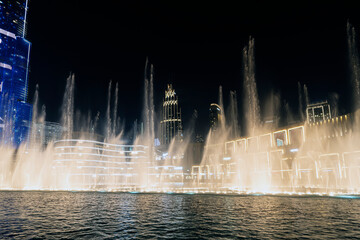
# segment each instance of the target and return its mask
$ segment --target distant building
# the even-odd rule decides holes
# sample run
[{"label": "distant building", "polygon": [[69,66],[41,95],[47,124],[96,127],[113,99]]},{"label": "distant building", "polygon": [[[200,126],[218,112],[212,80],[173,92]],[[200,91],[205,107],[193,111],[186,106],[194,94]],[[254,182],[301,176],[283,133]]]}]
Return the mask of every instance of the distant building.
[{"label": "distant building", "polygon": [[165,97],[163,103],[162,116],[160,124],[161,127],[160,140],[161,145],[167,145],[171,143],[172,139],[174,139],[177,141],[182,142],[183,138],[182,127],[181,110],[178,103],[178,98],[174,89],[173,89],[171,84],[167,84],[167,90],[165,90]]},{"label": "distant building", "polygon": [[25,39],[28,7],[28,0],[2,0],[0,3],[0,117],[3,121],[0,125],[0,140],[4,144],[17,146],[23,142],[28,140],[28,134],[32,111],[32,105],[26,103],[28,92],[28,75],[30,51],[31,43]]},{"label": "distant building", "polygon": [[201,136],[203,135],[197,134],[195,138],[195,142],[200,143],[204,143],[205,141],[203,137]]},{"label": "distant building", "polygon": [[59,123],[53,122],[47,122],[47,121],[43,123],[37,123],[33,125],[31,140],[33,143],[42,144],[40,145],[44,146],[48,145],[51,142],[53,142],[61,139],[64,131],[64,127],[62,127]]},{"label": "distant building", "polygon": [[222,117],[222,110],[220,106],[218,104],[212,103],[211,105],[210,103],[209,113],[210,127],[212,131],[216,131],[219,127],[221,125]]},{"label": "distant building", "polygon": [[327,120],[332,118],[331,113],[330,104],[326,101],[322,102],[307,105],[306,111],[307,117],[307,122],[311,124],[312,123],[314,123]]}]

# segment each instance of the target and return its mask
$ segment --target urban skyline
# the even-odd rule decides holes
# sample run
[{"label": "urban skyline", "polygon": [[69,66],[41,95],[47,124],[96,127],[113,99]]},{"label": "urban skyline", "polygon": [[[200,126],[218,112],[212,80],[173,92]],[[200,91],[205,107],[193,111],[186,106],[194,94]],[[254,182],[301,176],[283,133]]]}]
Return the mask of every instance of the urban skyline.
[{"label": "urban skyline", "polygon": [[[165,85],[171,83],[182,86],[184,88],[178,88],[184,97],[181,100],[180,105],[190,106],[192,107],[185,107],[183,112],[185,112],[183,115],[184,129],[191,127],[189,123],[192,117],[192,113],[196,110],[197,114],[197,121],[195,129],[195,135],[200,134],[205,136],[209,128],[208,112],[206,110],[211,102],[219,102],[215,100],[218,96],[218,94],[213,92],[211,95],[207,94],[207,99],[203,98],[199,99],[197,95],[189,96],[192,91],[194,86],[197,87],[199,83],[194,82],[189,85],[185,85],[180,81],[176,79],[177,73],[170,73],[168,77],[161,76],[157,77],[157,69],[155,64],[155,76],[154,80],[155,92],[155,110],[159,116],[161,112],[161,101],[158,101],[162,94],[156,94],[159,92],[161,85]],[[294,83],[285,93],[279,89],[273,88],[271,93],[277,95],[280,99],[278,117],[288,113],[290,111],[293,119],[283,119],[282,125],[286,125],[290,122],[302,120],[302,115],[307,115],[304,113],[299,113],[298,108],[305,108],[306,104],[299,102],[300,96],[296,96],[293,93],[290,98],[282,97],[289,92],[295,93],[299,88],[298,83],[302,87],[303,82],[298,81],[296,86]],[[308,83],[307,97],[309,98],[309,91],[310,93],[311,103],[321,100],[328,100],[332,104],[340,108],[340,115],[352,111],[352,109],[345,104],[345,108],[343,103],[349,101],[348,97],[347,97],[335,92],[327,92],[323,90],[315,92],[312,89],[318,88],[312,83]],[[242,99],[241,97],[243,93],[241,83],[242,77],[238,76],[236,80],[231,82],[236,82],[239,87],[231,89],[224,87],[223,95],[224,105],[224,113],[227,114],[228,108],[231,103],[233,97],[238,98],[239,104],[236,108],[236,114],[240,121],[235,124],[240,126],[240,134],[244,136],[243,122],[245,121],[243,112]],[[131,131],[133,122],[132,119],[140,119],[141,106],[137,105],[136,100],[134,105],[130,108],[121,104],[122,93],[120,96],[120,102],[118,112],[121,119],[123,120],[126,132]],[[76,83],[77,93],[75,96],[76,106],[80,106],[76,109],[84,113],[90,110],[93,118],[97,112],[100,112],[100,117],[102,123],[105,124],[105,111],[104,98],[100,99],[95,105],[99,105],[99,102],[102,102],[102,108],[92,108],[88,105],[78,104],[82,96],[86,90],[85,88],[78,89],[81,83]],[[60,104],[58,106],[48,107],[47,110],[47,120],[57,122],[59,121],[59,117],[54,117]],[[262,84],[258,88],[259,94],[259,98],[261,102],[265,102],[269,97],[269,92],[264,92]],[[42,97],[45,93],[46,89],[42,90],[42,86],[40,83],[40,103],[50,106],[59,100],[55,99],[51,102],[45,102]],[[15,31],[24,36],[27,28],[26,21],[23,21],[16,25],[21,26]],[[264,121],[269,118],[273,118],[275,116],[268,116],[267,113],[262,112],[261,116]],[[32,94],[26,97],[27,93],[27,83],[26,81],[25,94],[22,101],[25,101],[27,97],[32,100]],[[122,86],[126,88],[130,86],[120,80],[120,91],[122,91]],[[136,91],[132,96],[141,95],[142,91],[142,86],[140,85],[141,88]],[[199,85],[205,90],[210,83],[206,82]],[[98,84],[104,84],[100,82],[108,82],[108,79],[100,78]],[[29,88],[33,89],[35,84],[30,80]],[[133,115],[126,115],[124,114],[129,111],[134,111]],[[237,67],[240,73],[242,71],[242,67]],[[212,91],[198,91],[198,93],[210,92]],[[196,107],[200,99],[203,103],[197,106]],[[25,1],[23,6],[27,7],[27,1]],[[65,82],[65,78],[57,83]],[[154,57],[153,57],[155,61],[160,61]],[[220,81],[218,86],[223,85]],[[238,54],[239,56],[241,53],[241,48]],[[227,86],[227,81],[223,83]],[[203,105],[205,101],[208,105]],[[345,77],[349,78],[347,73]],[[257,81],[260,79],[257,75]],[[215,101],[210,101],[210,99],[214,99]],[[239,132],[234,135],[238,136]],[[99,98],[98,96],[94,96],[95,98]],[[229,111],[233,112],[233,108]],[[25,15],[28,15],[26,10]],[[190,102],[193,104],[186,104]],[[159,65],[162,65],[161,61]],[[234,113],[229,113],[233,115]]]},{"label": "urban skyline", "polygon": [[[165,91],[165,98],[162,103],[157,100],[160,94],[157,94],[159,88],[158,79],[154,70],[153,64],[151,64],[154,90],[154,114],[156,121],[154,126],[156,134],[153,136],[160,140],[161,145],[169,145],[174,137],[181,142],[186,134],[191,134],[192,141],[196,141],[196,137],[200,135],[206,136],[210,128],[214,131],[218,128],[217,124],[221,123],[222,128],[226,125],[230,125],[233,130],[229,139],[235,139],[241,136],[253,135],[253,132],[249,132],[247,118],[249,117],[257,121],[254,126],[260,123],[270,126],[274,129],[281,127],[303,122],[305,114],[309,123],[316,122],[315,118],[328,119],[344,112],[339,112],[339,108],[346,113],[352,112],[355,109],[349,108],[342,108],[338,101],[343,98],[336,93],[321,99],[327,103],[329,102],[328,107],[329,111],[325,113],[323,108],[321,112],[319,107],[312,107],[321,104],[313,100],[317,98],[317,94],[315,95],[309,94],[312,84],[307,86],[299,81],[297,83],[297,95],[292,94],[293,98],[297,98],[294,102],[290,102],[281,95],[280,90],[273,89],[262,96],[263,87],[254,85],[256,94],[254,96],[258,104],[266,101],[265,107],[261,107],[255,111],[249,111],[244,106],[244,102],[249,95],[242,96],[244,89],[238,94],[235,88],[229,91],[223,90],[220,81],[219,90],[217,96],[218,100],[210,104],[210,112],[202,112],[201,117],[197,112],[203,111],[207,108],[198,109],[193,107],[199,99],[198,96],[188,97],[188,91],[191,92],[192,88],[179,89],[184,97],[180,99],[185,103],[190,101],[194,104],[185,104],[185,112],[193,111],[194,114],[186,119],[183,118],[179,105],[183,105],[179,101],[175,92],[172,88],[172,82],[176,82],[177,86],[182,84],[174,79],[175,74],[171,74],[166,80],[167,88]],[[139,130],[133,131],[135,124],[138,129],[137,121],[141,126],[142,122],[140,117],[136,118],[134,122],[126,123],[132,117],[124,116],[122,111],[118,111],[120,105],[120,110],[124,106],[122,100],[118,105],[118,85],[120,84],[120,89],[130,86],[122,82],[116,82],[116,98],[110,94],[111,84],[110,80],[107,103],[106,117],[105,114],[105,108],[99,109],[92,109],[87,106],[88,112],[88,119],[98,119],[101,125],[92,129],[95,133],[109,137],[110,132],[113,136],[116,130],[110,128],[116,124],[123,126],[121,130],[125,137],[133,140],[137,137],[133,134]],[[1,8],[9,17],[13,11],[15,18],[3,18],[2,23],[5,26],[3,30],[4,39],[12,35],[4,29],[11,30],[20,34],[19,39],[24,39],[27,29],[26,20],[28,5],[28,1],[23,1],[22,3],[18,2],[14,6],[9,2],[5,3],[12,9]],[[25,81],[20,77],[16,77],[20,82],[24,82],[24,86],[20,86],[22,93],[21,97],[13,96],[13,103],[18,102],[14,99],[22,99],[18,104],[26,105],[28,111],[14,111],[19,117],[14,117],[15,122],[19,127],[15,127],[15,133],[19,131],[19,137],[11,131],[7,134],[10,136],[14,135],[16,139],[16,146],[26,139],[27,134],[31,120],[31,105],[26,103],[28,83],[28,70],[25,66]],[[84,115],[84,107],[75,100],[80,98],[84,95],[79,89],[74,95],[71,106],[75,106],[78,116]],[[252,57],[256,57],[254,41],[254,38],[249,37],[250,46],[242,50],[245,57],[250,48]],[[71,131],[82,131],[84,121],[77,117],[77,121],[71,124]],[[247,61],[254,62],[254,59],[249,59],[244,57],[241,62],[243,62],[240,69],[243,75],[250,74],[243,70],[247,68]],[[107,126],[110,122],[110,102],[116,101],[114,114],[111,126]],[[44,120],[49,122],[45,124],[55,125],[47,119],[47,115],[51,116],[55,110],[49,107],[44,116]],[[136,109],[136,104],[129,107],[125,107],[123,110],[137,110],[137,116],[142,111],[141,106]],[[216,118],[212,112],[212,106],[216,106],[220,109],[221,114]],[[243,88],[246,88],[248,79],[243,76],[238,79],[237,82],[244,82]],[[252,73],[251,79],[255,80],[256,71],[254,64]],[[40,105],[38,95],[36,100],[37,108],[43,103],[40,96]],[[200,83],[204,90],[198,93],[204,93],[208,83]],[[29,66],[29,52],[30,46],[29,44],[27,57],[26,66]],[[1,84],[1,90],[6,89],[5,80]],[[72,84],[73,88],[77,88],[75,80],[72,74],[73,83]],[[63,121],[62,119],[58,118],[52,122],[58,122]],[[123,123],[118,122],[118,112]],[[143,90],[138,88],[137,94],[141,94]],[[6,127],[2,122],[2,129],[12,129]],[[334,112],[330,112],[330,104],[332,108]],[[312,99],[309,95],[316,96]],[[11,110],[13,104],[9,104]],[[270,107],[271,111],[266,113]],[[26,39],[25,43],[30,44]],[[260,92],[259,97],[256,91]],[[193,83],[192,87],[198,83]],[[254,105],[249,107],[254,109]],[[312,108],[312,113],[308,110]],[[95,117],[93,112],[97,112]],[[255,118],[255,114],[260,116]],[[185,122],[185,127],[183,127],[183,122]],[[149,60],[146,59],[146,65]],[[22,130],[16,130],[21,128],[22,125]],[[41,89],[37,94],[41,93]],[[2,115],[6,116],[6,112]],[[41,123],[38,127],[42,127]],[[16,123],[16,122],[20,122],[23,124]],[[354,46],[356,50],[356,43]],[[56,130],[60,133],[62,131]],[[7,122],[13,123],[8,120]],[[103,129],[106,129],[104,133]],[[248,114],[243,113],[248,112]]]},{"label": "urban skyline", "polygon": [[127,2],[117,1],[91,2],[83,0],[62,1],[0,0],[0,238],[21,239],[93,238],[98,239],[166,238],[173,239],[254,239],[273,238],[277,239],[302,238],[331,239],[358,238],[360,231],[360,71],[359,36],[360,20],[355,3],[347,1],[322,3],[304,2],[278,3],[256,0],[234,5],[225,3],[135,1]]},{"label": "urban skyline", "polygon": [[[55,10],[50,14],[43,11],[37,12],[41,7],[41,3],[34,3],[29,15],[29,37],[37,54],[32,56],[31,66],[29,99],[32,100],[36,82],[40,87],[40,101],[46,105],[48,110],[47,117],[49,121],[57,121],[59,117],[58,113],[66,78],[71,70],[76,76],[76,104],[84,114],[90,109],[94,117],[98,110],[103,119],[105,115],[106,101],[102,96],[106,94],[107,85],[110,79],[119,83],[119,116],[126,121],[126,128],[130,129],[134,119],[140,119],[143,85],[142,81],[144,61],[147,55],[154,65],[155,71],[154,85],[156,106],[161,103],[163,89],[171,82],[178,90],[178,94],[183,96],[181,100],[183,108],[182,117],[186,128],[195,108],[202,126],[208,125],[208,107],[210,103],[217,102],[219,84],[223,87],[225,107],[229,101],[227,96],[230,90],[237,90],[239,105],[239,115],[242,111],[242,62],[241,58],[242,50],[250,35],[255,38],[256,76],[258,82],[260,103],[268,98],[267,88],[280,95],[282,105],[286,101],[294,113],[297,113],[297,83],[307,84],[312,102],[332,98],[339,98],[342,114],[349,112],[349,100],[346,94],[349,84],[339,87],[335,84],[345,79],[348,83],[347,48],[345,35],[347,18],[357,28],[359,21],[349,2],[339,4],[330,3],[327,5],[302,3],[298,9],[289,8],[287,12],[278,10],[276,5],[272,6],[274,17],[268,24],[270,29],[261,28],[259,21],[250,21],[263,14],[252,9],[253,5],[248,3],[242,6],[250,11],[243,13],[243,19],[238,18],[235,9],[226,16],[223,11],[209,3],[209,14],[195,11],[202,7],[194,4],[193,9],[189,9],[182,5],[175,9],[168,5],[158,8],[159,4],[139,3],[140,9],[131,4],[124,4],[119,6],[125,13],[118,19],[114,11],[106,9],[107,13],[94,13],[96,9],[77,2],[69,5],[61,2],[45,3],[48,8]],[[97,35],[91,37],[97,44],[81,40],[70,41],[72,39],[83,39],[91,29],[102,29],[106,32],[111,32],[110,27],[104,23],[108,20],[117,23],[123,37],[105,42]],[[183,20],[184,29],[169,13]],[[41,34],[41,25],[49,30],[47,35]],[[51,100],[46,92],[52,92],[57,97]],[[36,44],[46,39],[54,44]],[[244,19],[249,19],[249,27],[244,27]],[[89,19],[88,15],[99,16],[94,20]],[[132,108],[125,107],[128,101],[132,103]],[[87,104],[85,95],[92,96]],[[60,18],[65,11],[68,18]],[[303,12],[307,17],[306,21],[302,20]],[[61,53],[52,45],[61,47]],[[214,14],[215,23],[209,15]],[[41,22],[44,18],[52,21]],[[166,35],[162,33],[172,28]],[[91,67],[93,74],[87,73]],[[264,15],[270,17],[270,11]],[[199,129],[203,134],[206,129]],[[338,14],[331,14],[339,10]],[[111,45],[113,50],[109,51]]]}]

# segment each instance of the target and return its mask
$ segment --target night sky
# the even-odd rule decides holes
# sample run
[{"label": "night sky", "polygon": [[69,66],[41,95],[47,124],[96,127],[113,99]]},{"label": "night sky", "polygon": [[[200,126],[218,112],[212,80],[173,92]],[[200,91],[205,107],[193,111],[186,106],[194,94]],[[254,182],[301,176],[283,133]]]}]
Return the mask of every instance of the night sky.
[{"label": "night sky", "polygon": [[47,121],[58,121],[66,78],[70,72],[75,73],[76,79],[75,102],[76,108],[86,114],[90,109],[94,115],[99,110],[103,119],[105,115],[108,84],[110,80],[119,83],[119,116],[125,121],[128,129],[134,120],[141,117],[143,97],[143,80],[145,60],[147,56],[155,68],[155,95],[156,111],[164,95],[164,91],[167,83],[172,83],[179,97],[186,128],[195,108],[198,112],[198,127],[196,131],[203,134],[208,126],[208,108],[210,103],[217,102],[219,85],[223,85],[225,105],[230,90],[236,90],[238,94],[239,106],[242,106],[242,50],[251,35],[255,38],[256,78],[261,105],[271,90],[280,94],[283,102],[288,101],[293,111],[297,112],[298,99],[297,82],[308,85],[311,101],[318,101],[338,93],[340,113],[349,112],[350,86],[346,36],[346,23],[348,19],[356,28],[360,29],[359,10],[355,1],[327,1],[319,4],[314,1],[290,1],[286,4],[269,1],[240,1],[235,5],[221,1],[197,3],[180,1],[165,1],[161,2],[145,1],[92,1],[64,0],[40,1],[30,1],[27,39],[32,42],[29,101],[32,101],[36,83],[40,88],[40,101],[47,107]]}]

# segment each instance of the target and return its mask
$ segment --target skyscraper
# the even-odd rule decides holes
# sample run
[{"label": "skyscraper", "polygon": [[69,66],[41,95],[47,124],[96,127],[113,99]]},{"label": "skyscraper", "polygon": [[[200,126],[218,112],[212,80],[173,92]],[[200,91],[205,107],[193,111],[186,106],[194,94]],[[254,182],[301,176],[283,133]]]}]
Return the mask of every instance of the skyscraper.
[{"label": "skyscraper", "polygon": [[178,98],[174,89],[173,89],[171,84],[167,84],[167,90],[165,90],[165,97],[163,103],[162,119],[160,123],[161,127],[161,136],[160,141],[162,145],[166,145],[170,144],[173,138],[177,141],[181,142],[183,140],[182,125],[181,114],[181,110],[178,103]]},{"label": "skyscraper", "polygon": [[210,127],[212,131],[213,132],[217,130],[220,126],[222,118],[222,110],[220,106],[218,104],[212,103],[211,105],[210,103],[209,113],[210,123]]},{"label": "skyscraper", "polygon": [[32,106],[26,102],[28,93],[28,74],[31,43],[25,39],[26,35],[26,23],[28,7],[28,0],[1,0],[0,3],[0,123],[0,139],[2,143],[18,146],[22,142],[28,140],[28,134],[31,117]]},{"label": "skyscraper", "polygon": [[34,143],[39,144],[42,146],[46,146],[51,142],[53,142],[57,140],[60,140],[64,131],[64,129],[59,123],[46,121],[39,123],[35,123],[32,127],[33,134],[31,134],[31,142]]}]

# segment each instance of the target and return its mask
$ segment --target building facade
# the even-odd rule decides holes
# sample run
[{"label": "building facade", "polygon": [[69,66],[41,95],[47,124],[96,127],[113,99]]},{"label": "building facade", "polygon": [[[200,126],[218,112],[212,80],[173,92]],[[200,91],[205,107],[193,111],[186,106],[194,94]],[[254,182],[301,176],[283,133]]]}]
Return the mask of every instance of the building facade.
[{"label": "building facade", "polygon": [[28,140],[28,135],[32,112],[32,106],[26,102],[28,94],[28,85],[29,63],[31,43],[25,39],[26,35],[26,23],[28,8],[28,0],[2,0],[0,3],[0,123],[0,139],[3,144],[18,146],[23,142]]},{"label": "building facade", "polygon": [[47,146],[49,143],[57,141],[61,139],[64,131],[65,129],[59,123],[55,122],[50,122],[46,121],[42,123],[33,123],[32,126],[31,142],[43,146]]},{"label": "building facade", "polygon": [[147,156],[148,146],[140,145],[126,145],[112,144],[100,141],[81,139],[64,139],[54,142],[54,161],[52,174],[56,181],[54,184],[54,189],[110,189],[118,191],[129,191],[137,189],[142,186],[146,186],[150,177],[153,177]]},{"label": "building facade", "polygon": [[222,118],[222,110],[220,106],[218,104],[212,103],[211,105],[210,103],[209,113],[210,127],[213,132],[217,130],[220,127]]},{"label": "building facade", "polygon": [[306,109],[307,118],[307,122],[310,124],[318,122],[327,120],[332,118],[331,113],[330,104],[326,101],[322,102],[313,104],[309,104]]},{"label": "building facade", "polygon": [[167,84],[167,90],[165,90],[165,97],[163,103],[162,115],[162,119],[160,123],[161,127],[160,140],[161,145],[166,145],[170,144],[173,139],[182,143],[183,137],[182,129],[181,110],[179,107],[178,100],[176,93],[171,84]]}]

